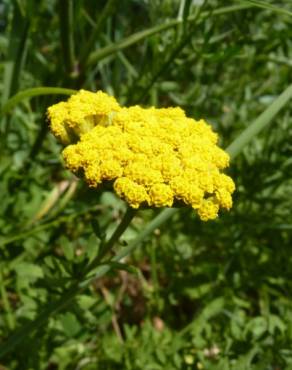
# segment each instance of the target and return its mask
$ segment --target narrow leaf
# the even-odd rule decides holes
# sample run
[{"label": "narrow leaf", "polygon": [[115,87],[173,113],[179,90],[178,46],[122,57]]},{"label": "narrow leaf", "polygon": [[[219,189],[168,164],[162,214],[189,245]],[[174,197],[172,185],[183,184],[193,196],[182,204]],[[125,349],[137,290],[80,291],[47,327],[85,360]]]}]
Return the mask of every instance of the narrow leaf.
[{"label": "narrow leaf", "polygon": [[279,97],[275,99],[271,105],[248,127],[227,147],[226,151],[230,154],[231,158],[235,158],[250,141],[254,138],[266,127],[270,124],[275,116],[285,105],[292,97],[292,85],[290,85]]},{"label": "narrow leaf", "polygon": [[[90,54],[88,58],[87,65],[91,65],[96,63],[100,60],[118,52],[136,43],[140,42],[149,37],[163,31],[182,24],[183,20],[181,19],[175,19],[163,24],[149,28],[145,30],[136,33],[114,44],[109,45],[94,52]],[[212,12],[212,15],[220,15],[235,11],[242,10],[253,6],[251,5],[243,4],[241,5],[236,5],[217,9]],[[196,14],[187,18],[184,22],[189,22],[193,21],[197,19],[197,15]],[[210,12],[202,12],[201,17],[209,16]]]},{"label": "narrow leaf", "polygon": [[77,92],[76,90],[56,87],[38,87],[36,88],[31,88],[20,92],[10,98],[2,108],[2,114],[6,114],[7,113],[16,105],[20,102],[24,100],[35,96],[46,95],[71,95]]}]

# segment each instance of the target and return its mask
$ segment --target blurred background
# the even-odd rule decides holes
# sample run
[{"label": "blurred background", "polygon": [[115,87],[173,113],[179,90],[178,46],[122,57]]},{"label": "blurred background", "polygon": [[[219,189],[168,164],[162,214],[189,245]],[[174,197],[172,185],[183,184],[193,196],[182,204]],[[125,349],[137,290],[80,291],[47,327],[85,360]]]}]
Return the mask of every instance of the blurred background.
[{"label": "blurred background", "polygon": [[[2,111],[0,126],[0,347],[14,330],[35,319],[52,300],[63,295],[71,278],[77,279],[86,262],[94,254],[99,241],[93,232],[100,228],[110,234],[124,213],[125,205],[112,194],[89,189],[64,168],[60,154],[62,148],[48,130],[46,107],[67,97],[63,95],[37,95],[8,108],[9,99],[22,90],[44,86],[107,91],[125,105],[181,106],[191,118],[205,118],[220,135],[220,145],[226,148],[292,81],[292,1],[115,0],[101,1],[77,0],[1,0],[0,5],[0,84]],[[229,172],[236,184],[233,209],[216,220],[204,224],[190,209],[182,209],[143,243],[127,261],[134,269],[129,271],[117,270],[99,280],[35,332],[29,331],[0,361],[0,369],[125,369],[129,370],[218,369],[292,369],[292,143],[291,104],[288,104],[261,135],[255,138],[231,164]],[[133,239],[159,211],[139,211],[132,226],[123,237],[123,245]]]}]

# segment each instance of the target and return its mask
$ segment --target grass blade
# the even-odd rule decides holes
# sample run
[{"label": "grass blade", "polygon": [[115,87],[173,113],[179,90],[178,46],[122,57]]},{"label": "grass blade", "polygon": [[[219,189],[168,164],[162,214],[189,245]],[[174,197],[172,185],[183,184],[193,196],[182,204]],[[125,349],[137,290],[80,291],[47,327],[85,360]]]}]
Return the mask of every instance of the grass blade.
[{"label": "grass blade", "polygon": [[29,21],[22,15],[17,3],[15,3],[13,11],[13,15],[10,34],[9,41],[7,61],[5,63],[4,79],[3,83],[2,96],[2,106],[8,100],[11,95],[15,94],[18,88],[19,82],[19,77],[23,66],[26,53],[27,39],[29,27]]},{"label": "grass blade", "polygon": [[262,8],[268,10],[269,10],[282,14],[290,16],[292,16],[292,12],[280,7],[270,4],[261,1],[253,0],[242,0],[240,1],[244,4],[248,4],[252,5],[256,7]]},{"label": "grass blade", "polygon": [[114,11],[117,5],[117,0],[108,0],[98,19],[90,37],[81,54],[81,58],[80,62],[82,66],[86,61],[90,53],[91,49],[92,49],[100,31],[106,20]]},{"label": "grass blade", "polygon": [[[100,60],[118,52],[136,43],[140,42],[149,37],[156,34],[168,29],[175,27],[181,24],[184,20],[180,19],[176,19],[166,23],[138,32],[114,44],[109,45],[90,54],[88,58],[87,65],[88,66],[96,63]],[[254,5],[245,4],[241,4],[217,9],[212,12],[212,15],[220,15],[235,11],[243,10],[251,7]],[[196,14],[193,16],[191,16],[186,19],[185,22],[189,22],[193,21],[198,18]],[[211,13],[209,12],[202,12],[200,17],[206,17]]]},{"label": "grass blade", "polygon": [[271,105],[248,127],[227,147],[226,151],[228,152],[232,159],[234,159],[250,141],[254,138],[265,128],[270,124],[275,116],[285,105],[292,97],[292,85],[290,85],[279,97],[275,99]]},{"label": "grass blade", "polygon": [[43,95],[71,95],[77,92],[76,90],[56,87],[38,87],[36,88],[31,88],[20,92],[10,98],[2,108],[2,112],[0,113],[4,114],[8,113],[13,107],[23,100],[33,97]]}]

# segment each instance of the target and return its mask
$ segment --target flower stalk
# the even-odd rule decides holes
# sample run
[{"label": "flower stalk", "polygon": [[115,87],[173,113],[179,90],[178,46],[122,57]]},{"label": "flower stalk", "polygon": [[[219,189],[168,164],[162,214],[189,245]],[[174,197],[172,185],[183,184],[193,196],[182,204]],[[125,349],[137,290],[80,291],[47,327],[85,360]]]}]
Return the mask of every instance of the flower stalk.
[{"label": "flower stalk", "polygon": [[121,221],[110,238],[102,247],[99,254],[96,257],[89,265],[86,270],[86,271],[85,275],[94,269],[100,264],[102,260],[110,251],[119,240],[122,235],[128,227],[135,216],[137,212],[138,211],[130,207],[127,207],[127,209]]}]

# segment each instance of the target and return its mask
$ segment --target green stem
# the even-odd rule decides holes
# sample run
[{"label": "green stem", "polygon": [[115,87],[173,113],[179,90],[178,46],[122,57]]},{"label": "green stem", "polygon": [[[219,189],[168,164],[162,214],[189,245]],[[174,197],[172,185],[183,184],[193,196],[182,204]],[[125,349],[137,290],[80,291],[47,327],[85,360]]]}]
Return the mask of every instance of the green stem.
[{"label": "green stem", "polygon": [[68,76],[71,76],[74,71],[75,64],[74,47],[74,40],[73,35],[74,37],[73,16],[73,4],[72,0],[63,0],[59,2],[59,14],[60,34],[63,53],[64,65]]},{"label": "green stem", "polygon": [[2,303],[3,307],[6,312],[7,325],[10,330],[13,330],[15,327],[15,323],[13,315],[9,301],[5,287],[5,283],[4,281],[2,268],[1,266],[0,273],[0,291]]},{"label": "green stem", "polygon": [[149,222],[139,235],[125,248],[116,256],[112,259],[118,262],[127,256],[143,241],[150,235],[151,235],[154,230],[158,228],[174,215],[178,210],[179,209],[171,208],[167,208],[163,210],[153,219],[153,220]]},{"label": "green stem", "polygon": [[91,271],[100,264],[100,262],[105,255],[109,252],[116,243],[127,228],[138,211],[130,207],[128,207],[125,214],[123,218],[114,232],[110,238],[103,246],[101,251],[98,256],[94,259],[88,267],[86,271],[89,272]]},{"label": "green stem", "polygon": [[[68,305],[73,299],[77,295],[90,285],[95,280],[103,276],[113,268],[108,263],[99,267],[93,276],[77,284],[73,284],[68,290],[58,301],[53,302],[32,322],[25,325],[18,330],[4,343],[0,346],[0,358],[10,352],[33,332],[43,325],[48,319],[48,318],[57,313]],[[118,262],[122,260],[127,256],[147,237],[157,228],[159,227],[177,211],[174,209],[165,209],[153,220],[147,225],[134,241],[131,242],[127,247],[122,249],[122,251],[113,258],[113,261]],[[108,246],[114,244],[117,240],[118,236],[120,236],[122,232],[121,224],[123,223],[125,228],[127,222],[128,224],[132,215],[136,212],[132,210],[131,213],[129,210],[127,215],[123,220],[107,243]]]},{"label": "green stem", "polygon": [[[153,220],[146,225],[146,226],[133,241],[129,243],[129,245],[121,250],[117,255],[113,257],[112,262],[120,262],[126,257],[130,255],[136,248],[142,242],[158,228],[162,225],[176,213],[179,209],[170,208],[166,208],[159,213]],[[82,282],[78,285],[83,289],[92,283],[97,279],[103,276],[112,269],[111,264],[104,264],[98,268],[95,272],[93,276]]]},{"label": "green stem", "polygon": [[11,29],[9,37],[9,41],[7,59],[4,65],[4,75],[3,86],[1,86],[2,97],[1,98],[1,103],[5,104],[9,97],[15,93],[18,89],[20,77],[22,69],[26,56],[28,39],[29,27],[30,26],[29,21],[22,13],[19,5],[15,0],[14,4],[12,20]]}]

